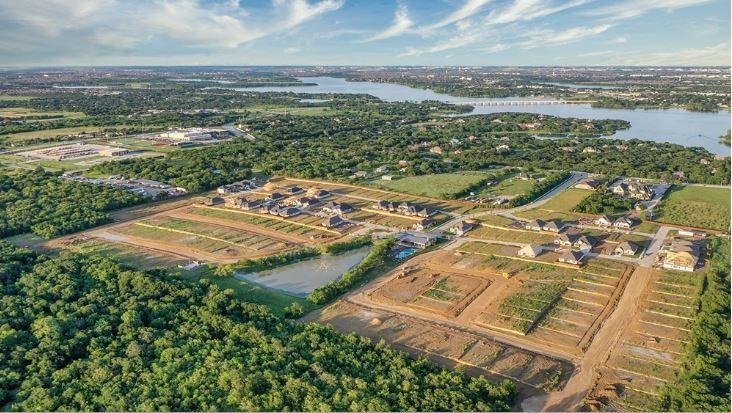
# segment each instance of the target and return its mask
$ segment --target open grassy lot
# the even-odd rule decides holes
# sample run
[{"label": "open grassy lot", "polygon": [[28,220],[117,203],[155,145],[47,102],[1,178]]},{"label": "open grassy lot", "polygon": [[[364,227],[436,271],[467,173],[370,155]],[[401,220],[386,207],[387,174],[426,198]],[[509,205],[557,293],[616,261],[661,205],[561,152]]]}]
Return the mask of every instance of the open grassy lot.
[{"label": "open grassy lot", "polygon": [[34,98],[34,96],[13,95],[8,95],[0,94],[0,101],[22,100],[29,100]]},{"label": "open grassy lot", "polygon": [[0,108],[0,117],[13,118],[20,118],[36,116],[51,116],[55,118],[77,118],[86,116],[81,112],[59,111],[37,111],[33,109],[21,107],[13,107],[9,108]]},{"label": "open grassy lot", "polygon": [[253,108],[247,107],[246,111],[261,112],[267,114],[285,114],[301,116],[315,116],[332,115],[339,112],[338,110],[334,110],[328,107],[257,107]]},{"label": "open grassy lot", "polygon": [[372,185],[394,191],[445,199],[450,199],[486,178],[486,174],[479,172],[464,172],[462,173],[452,173],[436,174],[399,178],[392,181],[385,181],[378,178],[368,181]]},{"label": "open grassy lot", "polygon": [[497,183],[492,186],[484,188],[479,192],[477,192],[477,196],[482,197],[503,196],[512,197],[526,193],[534,184],[536,180],[522,180],[517,177],[518,174],[509,173],[497,177]]},{"label": "open grassy lot", "polygon": [[593,192],[589,190],[575,188],[571,188],[564,191],[551,199],[547,202],[541,205],[541,209],[558,212],[563,212],[567,213],[572,211],[576,205]]},{"label": "open grassy lot", "polygon": [[115,259],[121,263],[143,271],[153,268],[167,268],[174,267],[181,264],[186,264],[189,260],[169,254],[144,248],[137,247],[127,244],[111,242],[100,239],[92,239],[72,245],[70,249],[73,251],[88,254],[94,254]]},{"label": "open grassy lot", "polygon": [[730,225],[730,189],[685,185],[687,186],[675,186],[670,189],[664,199],[656,210],[655,220],[666,223],[720,230],[726,230]]},{"label": "open grassy lot", "polygon": [[100,127],[90,126],[85,126],[50,129],[17,133],[0,136],[0,138],[5,139],[8,143],[21,144],[28,140],[78,134],[83,133],[92,133],[101,131],[105,129],[124,129],[130,127],[129,125],[115,125],[111,126]]}]

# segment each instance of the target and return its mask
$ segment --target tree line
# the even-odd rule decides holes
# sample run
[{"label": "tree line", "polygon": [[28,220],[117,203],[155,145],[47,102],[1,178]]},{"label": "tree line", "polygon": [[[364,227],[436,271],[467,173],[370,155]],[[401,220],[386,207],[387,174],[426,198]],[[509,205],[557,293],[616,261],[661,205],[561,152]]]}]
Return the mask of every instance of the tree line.
[{"label": "tree line", "polygon": [[266,411],[507,411],[512,405],[516,390],[509,381],[494,383],[482,377],[469,378],[462,373],[443,370],[423,359],[413,360],[383,344],[353,334],[345,335],[323,325],[301,323],[276,317],[265,307],[240,301],[229,291],[222,291],[209,280],[192,283],[176,279],[161,271],[138,272],[103,257],[63,253],[57,258],[46,258],[0,241],[0,286],[3,304],[0,308],[0,401],[8,410],[47,411],[128,411],[151,410],[195,411],[211,410]]}]

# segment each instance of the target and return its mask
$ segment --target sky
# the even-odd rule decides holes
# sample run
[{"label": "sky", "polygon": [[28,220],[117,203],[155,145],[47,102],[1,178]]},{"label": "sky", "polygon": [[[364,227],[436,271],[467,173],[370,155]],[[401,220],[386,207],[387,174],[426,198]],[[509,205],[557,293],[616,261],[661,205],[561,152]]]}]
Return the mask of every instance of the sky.
[{"label": "sky", "polygon": [[438,66],[573,65],[724,65],[730,65],[730,0],[0,0],[0,67],[138,65],[422,65]]}]

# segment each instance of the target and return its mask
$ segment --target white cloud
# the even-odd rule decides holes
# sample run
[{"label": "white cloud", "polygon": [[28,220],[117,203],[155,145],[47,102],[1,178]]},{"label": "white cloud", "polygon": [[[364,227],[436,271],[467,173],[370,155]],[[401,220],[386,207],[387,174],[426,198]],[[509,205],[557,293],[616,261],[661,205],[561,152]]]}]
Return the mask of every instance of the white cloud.
[{"label": "white cloud", "polygon": [[147,28],[155,33],[162,34],[190,46],[227,47],[231,48],[264,36],[266,32],[253,28],[244,22],[245,13],[235,4],[227,3],[214,6],[200,4],[197,0],[162,0],[155,3],[157,7],[153,7],[138,17],[143,24],[142,32]]},{"label": "white cloud", "polygon": [[[503,35],[513,36],[514,38],[525,36],[525,32],[517,30],[509,25],[530,21],[589,3],[593,0],[572,0],[561,3],[549,3],[545,0],[516,0],[500,9],[493,10],[482,19],[482,24],[477,25],[471,24],[464,24],[459,27],[458,33],[447,39],[436,43],[426,48],[410,48],[401,56],[416,56],[429,53],[436,53],[468,46],[490,40],[492,36],[499,34],[498,29],[491,30],[502,26]],[[501,42],[501,50],[505,50],[511,46]]]},{"label": "white cloud", "polygon": [[392,25],[384,30],[369,37],[363,40],[365,42],[369,42],[386,39],[400,35],[406,32],[413,26],[413,22],[409,17],[406,5],[400,4],[395,11],[394,18]]},{"label": "white cloud", "polygon": [[112,56],[122,54],[142,61],[148,53],[162,59],[169,55],[205,50],[209,53],[234,48],[268,36],[283,34],[289,35],[297,27],[321,15],[339,9],[345,0],[275,0],[271,10],[258,10],[256,15],[241,7],[238,0],[25,0],[0,0],[0,27],[4,28],[0,41],[0,62],[14,64],[37,61],[50,62],[80,62],[79,58]]},{"label": "white cloud", "polygon": [[424,28],[426,30],[432,30],[446,26],[463,20],[481,11],[484,5],[494,0],[466,0],[461,7],[457,9],[441,20]]},{"label": "white cloud", "polygon": [[490,25],[505,24],[521,21],[528,21],[547,16],[572,8],[586,4],[593,0],[574,0],[556,5],[549,3],[545,0],[515,0],[512,5],[501,10],[491,12],[485,19],[486,23]]},{"label": "white cloud", "polygon": [[672,11],[678,9],[697,5],[710,2],[710,0],[623,0],[609,6],[601,7],[587,12],[586,14],[590,16],[603,16],[615,20],[622,20],[640,16],[654,10],[661,10]]},{"label": "white cloud", "polygon": [[666,52],[642,53],[634,53],[620,54],[616,57],[612,59],[613,64],[634,65],[687,65],[694,66],[702,64],[707,65],[713,65],[728,66],[731,58],[730,53],[730,47],[729,43],[721,43],[714,45],[705,47],[690,49],[684,49]]},{"label": "white cloud", "polygon": [[274,5],[280,8],[284,7],[287,11],[287,16],[282,22],[282,28],[291,28],[297,26],[322,14],[340,9],[344,4],[346,0],[322,0],[313,4],[310,3],[306,0],[274,0]]},{"label": "white cloud", "polygon": [[596,35],[605,32],[613,26],[609,24],[604,25],[581,27],[576,27],[563,31],[558,32],[553,30],[539,31],[532,34],[528,40],[516,44],[523,49],[529,49],[541,46],[552,46],[565,44],[578,41],[584,38]]}]

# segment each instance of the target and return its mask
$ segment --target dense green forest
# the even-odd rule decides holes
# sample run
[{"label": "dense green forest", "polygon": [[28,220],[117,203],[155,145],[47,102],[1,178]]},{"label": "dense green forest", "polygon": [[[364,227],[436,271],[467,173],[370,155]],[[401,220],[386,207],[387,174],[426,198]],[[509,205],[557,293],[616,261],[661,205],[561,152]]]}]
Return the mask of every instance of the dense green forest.
[{"label": "dense green forest", "polygon": [[730,327],[730,241],[719,238],[712,238],[710,248],[711,256],[708,262],[704,291],[699,304],[699,312],[693,325],[691,338],[687,345],[680,375],[675,382],[663,388],[661,410],[680,411],[700,411],[729,412],[732,407],[730,403]]},{"label": "dense green forest", "polygon": [[[288,115],[249,118],[244,121],[258,139],[253,142],[240,139],[214,147],[172,152],[164,159],[141,159],[101,164],[93,167],[93,172],[138,176],[169,181],[192,190],[210,187],[215,181],[199,179],[203,167],[216,168],[226,176],[248,168],[261,170],[266,173],[308,178],[346,179],[355,170],[370,170],[384,164],[396,170],[399,161],[407,161],[405,174],[412,175],[483,169],[498,165],[542,168],[560,170],[572,169],[597,173],[673,180],[674,172],[682,171],[690,182],[729,184],[729,159],[719,160],[703,148],[690,148],[668,143],[585,138],[535,139],[520,124],[541,123],[537,127],[553,134],[569,133],[576,128],[584,128],[587,121],[529,114],[501,114],[473,116],[462,118],[437,118],[435,122],[408,123],[408,118],[398,122],[395,115],[372,116],[373,112],[365,111],[343,116],[316,116],[300,117]],[[592,121],[598,132],[623,127],[614,121]],[[437,145],[443,152],[440,156],[429,150]],[[208,166],[223,159],[227,160],[226,164]],[[584,151],[593,146],[594,151]]]},{"label": "dense green forest", "polygon": [[49,238],[103,224],[110,221],[107,211],[143,202],[145,199],[129,191],[101,185],[60,179],[57,174],[46,172],[41,168],[31,171],[27,171],[12,175],[0,174],[0,236],[4,237],[30,231],[44,238]]},{"label": "dense green forest", "polygon": [[0,404],[11,410],[43,410],[126,411],[149,410],[196,411],[208,410],[273,411],[289,410],[380,411],[503,411],[511,408],[515,391],[510,381],[495,384],[484,378],[468,378],[464,374],[440,369],[425,360],[413,360],[381,343],[375,344],[362,337],[340,334],[328,327],[277,318],[264,307],[243,302],[205,280],[195,284],[171,278],[162,271],[136,272],[103,257],[62,254],[58,259],[39,257],[0,241],[0,338]]}]

